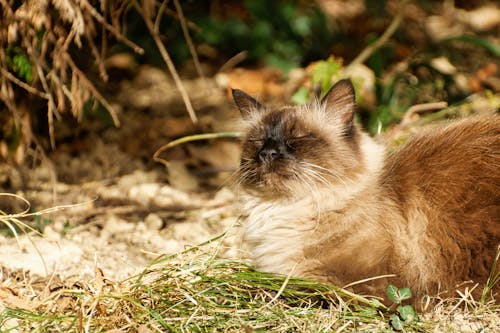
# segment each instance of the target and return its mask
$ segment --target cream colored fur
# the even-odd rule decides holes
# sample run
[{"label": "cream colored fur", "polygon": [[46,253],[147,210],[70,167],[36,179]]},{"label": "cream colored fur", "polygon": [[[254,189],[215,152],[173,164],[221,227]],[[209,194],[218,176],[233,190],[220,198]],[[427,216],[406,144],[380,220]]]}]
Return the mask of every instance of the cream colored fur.
[{"label": "cream colored fur", "polygon": [[[328,234],[325,235],[319,225],[322,212],[341,210],[364,191],[371,187],[375,187],[382,167],[385,154],[385,148],[363,133],[361,147],[364,158],[365,171],[352,180],[346,180],[346,183],[326,188],[318,188],[316,192],[304,193],[306,196],[292,200],[263,201],[259,198],[247,193],[241,193],[241,200],[246,217],[243,226],[243,241],[253,260],[258,269],[269,272],[297,275],[304,275],[304,271],[310,269],[305,265],[299,265],[295,263],[304,261],[304,246],[309,246],[332,235]],[[365,226],[368,231],[370,226]]]},{"label": "cream colored fur", "polygon": [[[409,140],[398,151],[386,156],[385,149],[352,123],[354,108],[354,88],[344,80],[335,85],[323,100],[304,107],[286,107],[279,109],[268,109],[262,106],[247,113],[245,106],[258,104],[250,97],[238,92],[235,99],[245,117],[246,136],[238,178],[243,220],[242,227],[243,243],[258,270],[329,281],[340,286],[382,275],[395,274],[394,278],[385,277],[355,286],[355,290],[381,296],[389,283],[411,287],[419,297],[442,289],[453,290],[456,284],[469,279],[484,284],[488,278],[500,240],[500,118],[496,115],[473,118],[427,130]],[[265,161],[260,153],[270,145],[276,145],[275,152],[282,154],[277,160]]]}]

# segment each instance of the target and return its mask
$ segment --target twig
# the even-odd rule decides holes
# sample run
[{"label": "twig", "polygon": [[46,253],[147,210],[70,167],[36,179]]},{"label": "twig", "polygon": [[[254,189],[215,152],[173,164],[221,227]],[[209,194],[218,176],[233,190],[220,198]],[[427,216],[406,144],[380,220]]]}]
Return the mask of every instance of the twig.
[{"label": "twig", "polygon": [[168,53],[159,36],[159,32],[155,30],[154,24],[144,11],[142,7],[135,3],[136,9],[141,15],[145,23],[167,66],[169,70],[180,93],[192,122],[195,124],[199,121],[198,120],[191,103],[189,97],[183,84]]},{"label": "twig", "polygon": [[245,50],[238,53],[225,62],[219,69],[217,72],[219,73],[227,71],[231,69],[241,62],[245,60],[247,57],[248,53],[249,52]]},{"label": "twig", "polygon": [[157,15],[154,24],[154,29],[155,31],[159,31],[161,20],[163,16],[163,14],[167,8],[167,3],[168,5],[169,0],[166,0],[162,2],[157,12]]},{"label": "twig", "polygon": [[[106,58],[107,50],[107,43],[108,39],[106,38],[102,38],[101,42],[100,55],[100,59],[99,63],[100,69],[106,79],[104,80],[107,82],[109,77],[106,71],[106,69],[103,61],[102,60]],[[101,12],[103,13],[103,17],[107,17],[108,9],[107,3],[105,1],[101,1]],[[105,36],[106,34],[106,28],[105,26],[101,24],[101,36]],[[92,39],[88,40],[92,42]],[[102,65],[102,70],[101,68]]]},{"label": "twig", "polygon": [[[156,19],[155,23],[155,27],[156,31],[159,31],[159,25],[164,12],[165,13],[169,16],[179,21],[180,21],[180,17],[179,14],[172,10],[167,7],[167,5],[169,1],[167,0],[163,1],[158,10]],[[187,27],[194,31],[199,32],[201,31],[201,28],[191,21],[187,20],[184,16],[184,23],[185,21]]]},{"label": "twig", "polygon": [[169,165],[167,161],[159,157],[160,153],[173,147],[187,142],[203,140],[219,138],[237,138],[241,136],[241,133],[237,132],[220,132],[218,133],[209,133],[193,135],[183,137],[172,141],[162,146],[155,152],[153,156],[153,160],[162,164],[166,167]]},{"label": "twig", "polygon": [[127,38],[114,27],[107,22],[97,10],[90,4],[85,0],[81,2],[81,6],[88,9],[92,16],[100,23],[107,28],[110,32],[114,34],[117,39],[121,41],[134,50],[137,54],[144,54],[144,49],[139,46]]},{"label": "twig", "polygon": [[393,274],[385,274],[387,275],[382,275],[368,278],[352,282],[342,287],[342,289],[346,289],[355,285],[363,284],[364,283],[375,280],[385,278],[395,277],[397,275]]},{"label": "twig", "polygon": [[411,121],[411,118],[414,114],[433,110],[439,110],[447,107],[449,103],[442,101],[440,102],[436,102],[419,104],[409,107],[405,113],[403,118],[401,122],[400,121],[400,126],[404,127],[408,125]]},{"label": "twig", "polygon": [[194,64],[199,76],[199,77],[204,78],[203,69],[202,71],[201,65],[199,61],[198,55],[195,48],[191,38],[189,34],[189,30],[186,23],[186,19],[183,13],[182,8],[179,2],[179,0],[174,0],[174,4],[179,17],[180,22],[184,37],[189,48],[191,54],[193,58]]},{"label": "twig", "polygon": [[39,90],[20,80],[4,68],[0,66],[0,71],[6,78],[25,90],[34,95],[36,95],[42,98],[47,99],[49,98],[47,93],[40,91]]},{"label": "twig", "polygon": [[[109,77],[106,70],[102,55],[104,54],[100,52],[99,51],[93,40],[93,39],[88,30],[86,32],[89,47],[90,47],[91,52],[94,57],[97,64],[99,70],[99,74],[101,78],[104,82],[108,81]],[[103,41],[107,39],[103,38]],[[103,35],[104,37],[104,32]]]},{"label": "twig", "polygon": [[[15,104],[14,103],[13,99],[9,96],[7,95],[10,95],[8,91],[6,94],[1,91],[0,92],[0,101],[2,101],[4,103],[8,110],[10,110],[15,117],[18,117],[17,113],[17,108]],[[13,90],[11,86],[5,86],[5,89]]]},{"label": "twig", "polygon": [[49,129],[49,137],[50,143],[52,148],[55,149],[55,141],[54,118],[54,111],[56,110],[56,106],[53,97],[50,92],[43,70],[41,66],[36,66],[40,81],[47,95],[48,107],[47,113]]},{"label": "twig", "polygon": [[347,67],[346,70],[358,64],[364,63],[370,56],[388,41],[390,37],[394,34],[402,20],[404,13],[404,9],[408,0],[405,0],[401,2],[397,15],[394,18],[389,26],[384,32],[380,38],[373,43],[367,46]]},{"label": "twig", "polygon": [[114,125],[119,128],[120,122],[115,110],[100,93],[94,86],[87,78],[83,72],[79,69],[68,54],[65,54],[65,59],[71,67],[74,72],[78,75],[80,80],[82,80],[85,84],[87,89],[91,91],[92,95],[107,109],[113,120]]},{"label": "twig", "polygon": [[26,208],[20,212],[18,213],[8,214],[1,210],[0,211],[0,221],[3,220],[7,220],[18,217],[24,217],[29,212],[31,208],[31,204],[28,200],[21,196],[17,194],[9,193],[2,193],[4,192],[0,193],[0,197],[11,197],[17,199],[21,201],[25,204]]}]

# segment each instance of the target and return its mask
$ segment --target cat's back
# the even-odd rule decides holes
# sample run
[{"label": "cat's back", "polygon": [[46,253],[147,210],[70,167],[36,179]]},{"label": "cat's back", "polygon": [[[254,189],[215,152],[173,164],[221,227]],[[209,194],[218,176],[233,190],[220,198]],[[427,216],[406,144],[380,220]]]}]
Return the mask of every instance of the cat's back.
[{"label": "cat's back", "polygon": [[495,204],[498,210],[500,195],[500,115],[472,117],[444,125],[439,125],[425,129],[411,138],[401,148],[390,155],[387,161],[384,179],[401,201],[405,202],[405,197],[415,191],[425,196],[428,201],[443,208],[447,206],[459,205],[459,207],[472,209],[471,205],[478,204],[483,207],[488,204]]},{"label": "cat's back", "polygon": [[491,269],[500,240],[500,115],[491,115],[470,118],[422,130],[399,149],[389,156],[382,179],[382,186],[399,208],[406,230],[413,230],[413,238],[418,245],[417,257],[425,257],[428,267],[441,267],[441,269],[421,276],[439,275],[437,280],[447,285],[460,281],[471,279],[477,282],[485,282]]}]

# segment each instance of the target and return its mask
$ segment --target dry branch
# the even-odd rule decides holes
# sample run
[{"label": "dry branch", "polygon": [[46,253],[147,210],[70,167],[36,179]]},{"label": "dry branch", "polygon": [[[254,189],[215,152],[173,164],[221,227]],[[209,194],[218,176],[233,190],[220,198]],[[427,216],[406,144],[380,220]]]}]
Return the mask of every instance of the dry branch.
[{"label": "dry branch", "polygon": [[[122,1],[114,2],[81,0],[48,0],[44,1],[28,0],[20,3],[10,0],[0,0],[0,75],[1,84],[0,99],[14,118],[21,118],[19,103],[24,100],[27,93],[43,99],[46,106],[51,146],[55,148],[54,118],[67,111],[70,104],[72,113],[77,119],[81,118],[84,104],[92,98],[98,101],[108,110],[115,124],[119,125],[117,114],[87,76],[86,71],[80,69],[75,54],[89,53],[95,62],[101,78],[106,82],[107,76],[104,64],[107,44],[106,40],[109,33],[141,55],[145,51],[123,35],[115,15],[117,11],[122,15],[127,11],[123,10]],[[22,90],[14,89],[14,86],[22,87]],[[95,44],[100,38],[102,43]]]},{"label": "dry branch", "polygon": [[159,22],[160,18],[158,17],[163,13],[159,12],[155,21],[152,20],[150,10],[148,6],[141,6],[135,2],[136,9],[141,15],[155,43],[173,78],[178,90],[181,95],[187,110],[192,122],[196,124],[198,120],[186,90],[180,78],[168,52],[160,38],[159,29],[159,23],[155,25],[155,22]]},{"label": "dry branch", "polygon": [[185,39],[187,43],[191,54],[193,58],[194,64],[199,76],[204,77],[203,71],[195,48],[191,38],[189,34],[189,30],[188,28],[186,19],[183,13],[182,8],[179,2],[179,0],[174,0],[174,4],[178,14],[181,26],[184,36]]},{"label": "dry branch", "polygon": [[395,33],[401,22],[404,14],[404,10],[406,5],[408,1],[404,0],[400,3],[398,12],[387,29],[384,32],[374,43],[369,45],[350,63],[348,67],[353,67],[356,65],[364,63],[367,59],[389,40],[391,36]]}]

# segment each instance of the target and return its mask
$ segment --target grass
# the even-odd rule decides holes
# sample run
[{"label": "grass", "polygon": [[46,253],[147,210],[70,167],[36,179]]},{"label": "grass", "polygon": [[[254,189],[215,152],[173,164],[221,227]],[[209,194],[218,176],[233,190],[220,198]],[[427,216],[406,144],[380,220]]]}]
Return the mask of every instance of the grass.
[{"label": "grass", "polygon": [[[393,331],[390,322],[391,311],[377,300],[363,297],[331,285],[308,280],[257,272],[243,261],[217,259],[218,242],[211,241],[173,256],[161,256],[140,274],[120,282],[108,281],[97,268],[94,280],[63,286],[51,286],[48,292],[40,292],[36,297],[38,302],[24,306],[6,307],[0,315],[0,332],[105,332],[111,330],[151,332],[267,332],[271,332]],[[442,312],[438,320],[433,317],[404,325],[405,332],[426,332],[437,327],[443,327],[451,314],[462,313],[459,307],[448,313]],[[468,301],[468,309],[464,316],[482,316],[486,319],[480,323],[480,327],[491,327],[495,325],[491,318],[498,318],[498,305],[476,302],[472,308]],[[451,305],[442,305],[441,309],[451,309]]]},{"label": "grass", "polygon": [[[146,328],[152,331],[194,332],[221,331],[325,332],[347,327],[352,328],[389,329],[387,308],[375,299],[368,299],[333,286],[312,281],[257,272],[243,261],[217,259],[213,256],[217,248],[211,243],[174,256],[160,257],[140,274],[120,282],[107,281],[98,273],[93,281],[80,283],[54,290],[35,309],[19,308],[5,308],[0,317],[0,331],[5,332],[102,332],[118,328],[124,331],[135,331]],[[422,330],[416,325],[416,331]]]}]

